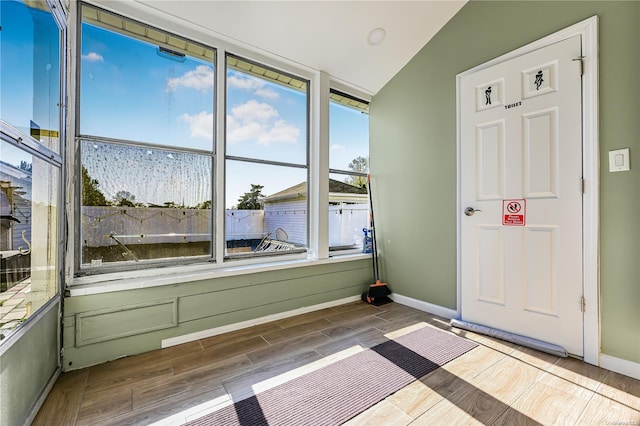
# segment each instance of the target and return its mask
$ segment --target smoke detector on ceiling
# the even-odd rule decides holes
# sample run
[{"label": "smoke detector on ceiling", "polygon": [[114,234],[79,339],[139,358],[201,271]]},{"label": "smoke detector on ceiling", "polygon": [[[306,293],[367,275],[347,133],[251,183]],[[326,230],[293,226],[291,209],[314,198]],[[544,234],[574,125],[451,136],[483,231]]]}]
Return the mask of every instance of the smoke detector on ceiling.
[{"label": "smoke detector on ceiling", "polygon": [[381,44],[384,40],[386,36],[386,31],[382,28],[374,28],[369,34],[367,38],[369,44],[374,46],[377,45]]}]

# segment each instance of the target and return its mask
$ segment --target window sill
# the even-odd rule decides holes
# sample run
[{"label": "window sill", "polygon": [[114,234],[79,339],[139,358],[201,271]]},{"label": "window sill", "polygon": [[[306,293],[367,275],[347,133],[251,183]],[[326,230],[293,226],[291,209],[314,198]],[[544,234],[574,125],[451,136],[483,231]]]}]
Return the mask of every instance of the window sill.
[{"label": "window sill", "polygon": [[279,270],[328,264],[361,260],[370,258],[371,254],[358,253],[341,255],[323,259],[312,260],[308,259],[283,260],[250,264],[233,264],[236,262],[229,262],[222,266],[207,264],[200,264],[152,269],[153,270],[124,272],[72,278],[69,282],[68,293],[71,297],[146,288],[234,276]]}]

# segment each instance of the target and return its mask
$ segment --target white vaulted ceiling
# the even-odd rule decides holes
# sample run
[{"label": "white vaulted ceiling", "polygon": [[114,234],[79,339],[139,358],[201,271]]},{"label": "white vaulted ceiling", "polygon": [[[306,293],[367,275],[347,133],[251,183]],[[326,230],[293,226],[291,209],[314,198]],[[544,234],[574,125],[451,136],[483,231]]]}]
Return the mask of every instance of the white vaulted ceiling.
[{"label": "white vaulted ceiling", "polygon": [[[161,17],[165,20],[179,20],[184,24],[206,29],[226,40],[318,70],[326,72],[335,78],[372,95],[378,92],[460,9],[467,0],[433,1],[221,1],[175,0],[130,0],[126,2],[126,10],[135,10]],[[368,35],[374,28],[383,28],[387,34],[380,45],[371,45],[368,41]],[[96,0],[92,2],[113,9],[119,9],[116,2],[104,0]]]}]

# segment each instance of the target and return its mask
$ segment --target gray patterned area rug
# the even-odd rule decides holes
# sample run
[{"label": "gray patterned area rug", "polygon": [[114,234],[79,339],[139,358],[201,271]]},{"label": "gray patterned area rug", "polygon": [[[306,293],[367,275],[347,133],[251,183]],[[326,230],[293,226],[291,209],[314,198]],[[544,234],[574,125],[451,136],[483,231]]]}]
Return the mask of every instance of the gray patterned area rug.
[{"label": "gray patterned area rug", "polygon": [[425,327],[392,340],[388,341],[316,370],[253,396],[187,423],[192,426],[235,425],[247,426],[268,425],[340,425],[405,386],[476,347],[476,343],[430,327]]}]

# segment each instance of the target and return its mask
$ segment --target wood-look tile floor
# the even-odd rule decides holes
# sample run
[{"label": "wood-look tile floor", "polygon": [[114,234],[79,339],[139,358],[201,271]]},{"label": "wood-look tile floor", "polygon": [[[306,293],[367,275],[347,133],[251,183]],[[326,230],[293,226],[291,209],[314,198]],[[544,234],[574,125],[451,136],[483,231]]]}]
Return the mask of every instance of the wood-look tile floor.
[{"label": "wood-look tile floor", "polygon": [[478,342],[478,347],[403,388],[349,421],[347,425],[459,425],[466,424],[503,425],[640,425],[640,381],[570,358],[560,358],[506,342],[449,327],[448,320],[395,303],[375,307],[358,301],[176,346],[122,359],[61,375],[34,421],[33,425],[111,425],[180,424],[203,415],[220,406],[259,392],[422,326],[435,327]]}]

